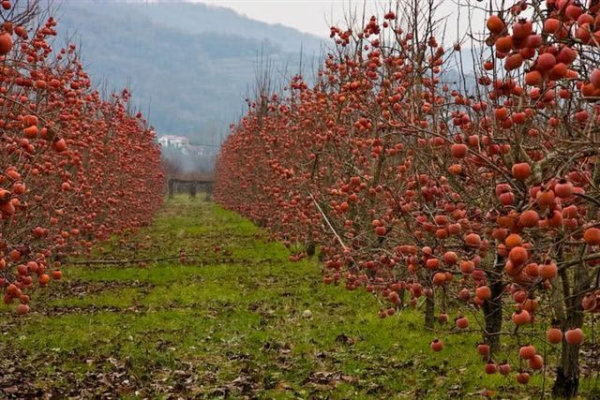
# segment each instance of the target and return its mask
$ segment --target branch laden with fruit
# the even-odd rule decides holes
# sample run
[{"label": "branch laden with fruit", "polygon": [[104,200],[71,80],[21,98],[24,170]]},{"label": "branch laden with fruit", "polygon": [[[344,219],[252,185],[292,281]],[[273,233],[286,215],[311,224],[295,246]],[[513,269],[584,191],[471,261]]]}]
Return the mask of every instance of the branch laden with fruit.
[{"label": "branch laden with fruit", "polygon": [[[526,384],[532,372],[545,371],[547,361],[537,349],[557,344],[555,396],[572,397],[577,393],[579,380],[579,352],[584,340],[584,316],[600,312],[600,129],[600,68],[600,8],[595,1],[586,6],[571,0],[536,2],[519,1],[505,9],[490,9],[483,38],[446,47],[436,41],[435,3],[414,0],[379,18],[373,15],[361,29],[330,28],[336,48],[325,60],[316,83],[310,87],[299,75],[290,81],[288,96],[273,95],[260,110],[255,102],[224,144],[217,165],[217,199],[224,205],[262,223],[290,247],[303,243],[317,243],[324,258],[324,283],[344,282],[348,290],[363,288],[380,296],[382,319],[405,307],[425,304],[425,325],[440,336],[430,344],[434,351],[443,350],[443,336],[463,330],[481,330],[482,341],[477,350],[485,360],[485,372],[508,374],[514,369],[517,382]],[[474,71],[454,79],[448,74],[469,48],[474,52],[481,44]],[[456,314],[455,325],[445,324],[451,312]],[[302,259],[307,253],[298,250],[291,258]]]},{"label": "branch laden with fruit", "polygon": [[146,224],[162,202],[163,177],[159,149],[155,142],[155,136],[140,114],[133,116],[127,112],[130,95],[127,90],[104,100],[91,86],[90,78],[83,69],[75,47],[71,45],[56,52],[50,43],[58,23],[51,18],[37,28],[33,23],[39,9],[36,2],[3,1],[0,16],[3,21],[0,34],[0,282],[6,304],[17,303],[16,311],[23,314],[29,311],[29,294],[35,286],[44,287],[53,279],[61,279],[60,262],[67,256],[74,256],[87,252],[94,242],[107,239],[111,235]]}]

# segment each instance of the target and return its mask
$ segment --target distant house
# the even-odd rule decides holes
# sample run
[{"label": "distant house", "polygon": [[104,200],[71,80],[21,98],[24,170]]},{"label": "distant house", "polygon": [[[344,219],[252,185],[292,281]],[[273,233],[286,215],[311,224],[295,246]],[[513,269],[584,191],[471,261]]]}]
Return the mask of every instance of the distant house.
[{"label": "distant house", "polygon": [[181,149],[190,145],[188,137],[179,136],[175,135],[163,135],[158,140],[159,144],[163,147],[172,147],[176,148]]}]

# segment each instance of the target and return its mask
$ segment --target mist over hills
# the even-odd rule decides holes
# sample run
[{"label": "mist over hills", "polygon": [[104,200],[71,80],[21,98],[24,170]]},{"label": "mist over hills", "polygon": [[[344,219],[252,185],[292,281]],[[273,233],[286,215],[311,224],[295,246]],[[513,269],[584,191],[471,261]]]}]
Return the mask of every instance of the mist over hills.
[{"label": "mist over hills", "polygon": [[83,61],[94,82],[106,90],[128,87],[132,89],[136,105],[145,113],[160,134],[173,134],[188,136],[193,143],[218,145],[228,130],[228,124],[237,120],[245,110],[244,98],[251,93],[258,72],[265,67],[260,62],[268,58],[274,75],[283,78],[299,72],[301,48],[305,75],[312,75],[312,69],[327,45],[320,38],[280,25],[274,25],[252,20],[229,9],[202,4],[163,0],[157,2],[112,0],[63,0],[53,13],[58,20],[59,40],[80,42]]}]

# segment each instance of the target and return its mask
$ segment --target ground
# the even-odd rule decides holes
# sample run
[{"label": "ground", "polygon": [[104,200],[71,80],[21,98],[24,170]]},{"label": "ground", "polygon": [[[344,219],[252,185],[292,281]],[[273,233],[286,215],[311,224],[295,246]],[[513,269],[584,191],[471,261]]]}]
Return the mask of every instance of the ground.
[{"label": "ground", "polygon": [[[318,259],[289,262],[289,252],[248,221],[201,198],[177,197],[167,202],[154,224],[126,237],[124,243],[116,239],[93,251],[93,259],[147,260],[141,263],[74,265],[63,268],[64,280],[34,294],[31,314],[18,318],[9,308],[0,305],[0,398],[28,398],[177,399],[181,398],[348,399],[540,398],[542,385],[548,392],[551,382],[535,375],[529,387],[518,387],[513,377],[485,376],[482,361],[473,350],[480,338],[475,334],[449,335],[444,351],[434,354],[428,347],[435,334],[422,329],[422,311],[407,310],[384,320],[378,319],[379,300],[364,291],[351,291],[321,283]],[[593,398],[598,392],[598,373],[582,383],[585,398]]]}]

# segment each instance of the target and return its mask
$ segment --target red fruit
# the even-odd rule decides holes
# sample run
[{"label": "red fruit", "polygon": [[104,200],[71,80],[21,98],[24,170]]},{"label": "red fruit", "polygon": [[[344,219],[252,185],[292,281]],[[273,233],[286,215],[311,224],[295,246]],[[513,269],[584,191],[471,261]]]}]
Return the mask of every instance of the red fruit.
[{"label": "red fruit", "polygon": [[553,18],[549,18],[544,21],[544,23],[543,28],[544,32],[552,34],[556,33],[560,28],[561,26],[561,22],[557,19]]},{"label": "red fruit", "polygon": [[555,199],[555,195],[553,190],[549,189],[551,190],[547,190],[543,191],[541,190],[537,192],[536,196],[536,200],[539,206],[543,208],[546,208],[553,205]]},{"label": "red fruit", "polygon": [[468,150],[466,145],[464,144],[456,144],[456,143],[451,146],[451,153],[453,157],[458,158],[464,158],[466,155]]},{"label": "red fruit", "polygon": [[571,196],[573,191],[573,187],[572,183],[564,179],[561,179],[554,187],[554,194],[560,198],[567,198]]},{"label": "red fruit", "polygon": [[438,352],[443,350],[444,346],[442,341],[438,339],[434,339],[430,344],[431,349],[435,352]]},{"label": "red fruit", "polygon": [[528,85],[532,86],[536,86],[540,85],[543,81],[542,74],[538,71],[534,70],[529,72],[525,75],[525,83]]},{"label": "red fruit", "polygon": [[490,32],[495,34],[502,33],[505,29],[505,25],[501,18],[500,18],[496,15],[491,15],[486,22],[487,27]]},{"label": "red fruit", "polygon": [[51,273],[51,275],[52,279],[56,280],[60,280],[62,277],[62,272],[59,270],[53,270]]},{"label": "red fruit", "polygon": [[568,69],[566,65],[563,63],[557,63],[551,70],[549,76],[550,80],[557,80],[562,79],[566,77],[568,73]]},{"label": "red fruit", "polygon": [[554,327],[549,329],[548,328],[546,335],[548,342],[552,344],[556,344],[561,343],[563,337],[563,333],[562,332],[559,328]]},{"label": "red fruit", "polygon": [[524,325],[530,322],[531,321],[531,317],[528,311],[526,310],[519,310],[521,311],[517,311],[512,314],[512,321],[517,325]]},{"label": "red fruit", "polygon": [[499,108],[494,111],[494,115],[496,120],[504,120],[508,118],[508,109],[504,107],[500,107],[502,108]]},{"label": "red fruit", "polygon": [[542,53],[538,58],[536,64],[537,69],[540,71],[548,71],[552,69],[556,64],[556,60],[555,56],[549,53]]},{"label": "red fruit", "polygon": [[497,372],[497,368],[496,364],[490,361],[490,362],[487,363],[484,368],[486,374],[493,374]]},{"label": "red fruit", "polygon": [[430,270],[434,270],[438,268],[439,266],[439,260],[436,258],[428,258],[425,263],[427,268]]},{"label": "red fruit", "polygon": [[6,289],[6,293],[8,296],[15,297],[19,297],[21,294],[21,290],[14,284],[10,284]]},{"label": "red fruit", "polygon": [[524,345],[526,346],[522,346],[519,350],[519,354],[522,359],[529,359],[533,357],[536,353],[536,348],[532,345]]},{"label": "red fruit", "polygon": [[512,170],[512,174],[514,178],[519,180],[524,181],[531,175],[531,166],[527,163],[518,163],[513,165]]},{"label": "red fruit", "polygon": [[385,236],[387,232],[386,228],[382,226],[379,226],[375,228],[375,233],[379,236]]},{"label": "red fruit", "polygon": [[523,247],[519,246],[512,248],[509,254],[509,259],[512,263],[513,265],[518,266],[522,265],[526,262],[528,258],[528,254],[527,250]]},{"label": "red fruit", "polygon": [[543,368],[544,364],[544,360],[542,356],[538,354],[535,354],[534,356],[528,359],[528,367],[534,370],[539,370]]},{"label": "red fruit", "polygon": [[565,15],[572,20],[576,20],[582,15],[583,11],[581,7],[572,4],[568,6],[567,6],[565,10]]},{"label": "red fruit", "polygon": [[514,233],[512,234],[511,234],[506,237],[504,242],[507,248],[511,249],[518,246],[521,246],[523,243],[521,236],[518,234]]},{"label": "red fruit", "polygon": [[446,280],[446,274],[443,272],[439,272],[434,274],[433,281],[434,285],[439,286],[443,285]]},{"label": "red fruit", "polygon": [[570,47],[566,46],[564,46],[560,51],[556,58],[558,63],[563,63],[567,65],[571,64],[577,57],[577,52]]},{"label": "red fruit", "polygon": [[514,39],[521,40],[526,38],[532,33],[533,27],[532,22],[522,19],[513,24],[512,29],[512,35]]},{"label": "red fruit", "polygon": [[584,241],[589,245],[595,246],[596,245],[600,245],[600,229],[598,228],[593,227],[586,229],[584,233]]},{"label": "red fruit", "polygon": [[60,152],[65,151],[67,147],[66,143],[64,139],[58,139],[53,143],[53,147],[55,151]]},{"label": "red fruit", "polygon": [[465,236],[465,242],[467,246],[475,248],[480,248],[481,246],[481,238],[478,234],[474,233],[471,233]]},{"label": "red fruit", "polygon": [[26,138],[35,138],[37,135],[39,131],[37,126],[33,125],[22,130]]},{"label": "red fruit", "polygon": [[587,293],[583,298],[581,303],[584,310],[585,311],[591,311],[591,312],[595,311],[598,305],[597,297],[597,293]]},{"label": "red fruit", "polygon": [[526,210],[519,216],[519,220],[518,222],[519,226],[523,227],[528,228],[536,227],[537,226],[540,219],[539,214],[534,210]]},{"label": "red fruit", "polygon": [[529,382],[530,378],[530,374],[526,372],[520,372],[516,375],[516,379],[518,383],[522,384],[526,384]]},{"label": "red fruit", "polygon": [[574,328],[576,329],[571,329],[566,331],[565,334],[565,339],[568,344],[573,345],[580,345],[582,344],[584,340],[584,336],[583,331],[579,328]]},{"label": "red fruit", "polygon": [[460,264],[461,273],[465,274],[469,274],[473,272],[475,270],[475,266],[473,262],[468,260],[462,260]]},{"label": "red fruit", "polygon": [[489,287],[487,286],[481,286],[476,289],[476,297],[477,297],[482,300],[487,300],[491,298],[491,291]]},{"label": "red fruit", "polygon": [[16,309],[16,312],[21,315],[26,314],[30,311],[30,307],[26,304],[21,303],[21,304],[18,305]]},{"label": "red fruit", "polygon": [[480,355],[486,356],[488,355],[490,351],[490,347],[489,345],[484,343],[481,343],[477,345],[477,350]]},{"label": "red fruit", "polygon": [[453,265],[457,263],[458,259],[458,257],[456,253],[451,251],[447,251],[442,257],[443,262],[449,265]]},{"label": "red fruit", "polygon": [[498,366],[498,369],[501,375],[505,376],[509,374],[511,371],[510,363],[509,365],[506,361]]},{"label": "red fruit", "polygon": [[7,33],[3,33],[1,34],[0,35],[0,55],[4,56],[10,52],[13,46],[13,43],[11,35]]},{"label": "red fruit", "polygon": [[460,329],[466,329],[469,325],[468,319],[465,317],[459,317],[456,321],[456,326]]},{"label": "red fruit", "polygon": [[44,285],[48,284],[50,280],[50,276],[47,274],[41,274],[38,280],[40,284],[40,285]]},{"label": "red fruit", "polygon": [[558,269],[556,265],[552,261],[548,259],[544,263],[540,265],[538,270],[539,274],[542,278],[550,280],[557,276]]},{"label": "red fruit", "polygon": [[511,55],[505,59],[505,69],[508,71],[514,70],[520,67],[523,63],[523,58],[521,54],[520,53],[516,53]]},{"label": "red fruit", "polygon": [[500,202],[503,206],[509,206],[513,204],[514,202],[514,194],[511,192],[507,192],[500,194],[499,198]]},{"label": "red fruit", "polygon": [[600,89],[600,69],[597,68],[593,70],[590,75],[590,81],[593,86],[597,89]]},{"label": "red fruit", "polygon": [[513,41],[511,36],[506,36],[498,38],[495,42],[495,45],[498,52],[504,53],[508,53],[512,49],[513,45]]}]

